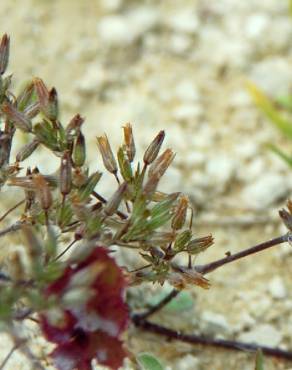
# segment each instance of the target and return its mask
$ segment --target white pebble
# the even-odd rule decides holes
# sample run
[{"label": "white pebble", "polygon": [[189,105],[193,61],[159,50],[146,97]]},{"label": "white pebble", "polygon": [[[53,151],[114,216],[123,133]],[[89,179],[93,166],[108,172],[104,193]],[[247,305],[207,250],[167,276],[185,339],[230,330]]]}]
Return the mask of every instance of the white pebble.
[{"label": "white pebble", "polygon": [[192,34],[197,32],[199,29],[199,21],[197,16],[195,13],[188,9],[184,9],[177,12],[171,16],[166,20],[166,22],[173,30],[177,32],[188,33]]},{"label": "white pebble", "polygon": [[252,69],[250,74],[250,78],[262,89],[271,96],[276,97],[283,95],[288,95],[291,89],[292,84],[292,80],[291,65],[290,61],[284,59],[280,57],[269,57],[258,63],[254,65]]},{"label": "white pebble", "polygon": [[284,177],[276,173],[268,173],[262,175],[252,183],[246,186],[241,195],[243,204],[251,209],[258,210],[265,209],[272,205],[277,201],[286,196],[288,189],[288,185]]},{"label": "white pebble", "polygon": [[274,299],[281,299],[285,298],[287,294],[285,286],[283,281],[281,277],[279,276],[274,276],[270,282],[269,281],[268,288],[269,292]]},{"label": "white pebble", "polygon": [[230,181],[234,173],[236,164],[234,159],[231,157],[223,154],[219,155],[213,157],[208,160],[206,168],[206,176],[208,176],[211,183],[224,186]]}]

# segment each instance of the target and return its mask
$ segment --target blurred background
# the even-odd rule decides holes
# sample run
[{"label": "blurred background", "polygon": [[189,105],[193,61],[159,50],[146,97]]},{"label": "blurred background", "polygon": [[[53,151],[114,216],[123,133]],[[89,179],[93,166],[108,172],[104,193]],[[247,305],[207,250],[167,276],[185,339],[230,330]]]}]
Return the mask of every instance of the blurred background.
[{"label": "blurred background", "polygon": [[[89,139],[88,156],[92,167],[99,165],[95,136],[107,132],[113,147],[117,148],[122,139],[122,127],[127,121],[132,123],[140,154],[160,129],[166,129],[166,144],[177,153],[174,164],[166,176],[163,191],[184,191],[190,198],[196,211],[195,226],[198,236],[213,233],[216,245],[197,260],[199,264],[222,256],[228,251],[234,252],[285,232],[278,219],[277,209],[283,207],[292,190],[291,171],[284,162],[264,147],[268,141],[289,149],[287,142],[255,106],[246,88],[246,81],[252,81],[271,98],[284,97],[292,93],[292,21],[288,0],[179,0],[2,0],[0,8],[0,33],[7,32],[11,38],[11,53],[9,70],[13,73],[14,89],[19,90],[24,82],[35,76],[42,77],[49,87],[55,86],[59,94],[64,125],[77,112],[87,119],[83,129]],[[282,246],[238,262],[210,275],[212,287],[210,292],[197,290],[191,292],[195,302],[191,312],[163,316],[164,323],[191,332],[200,332],[228,339],[234,339],[291,349],[292,343],[291,246]],[[253,357],[247,354],[168,343],[161,339],[130,333],[131,344],[136,351],[143,350],[157,353],[170,370],[253,369]],[[266,358],[266,369],[288,369],[292,364]],[[52,171],[56,169],[54,162],[48,161],[45,152],[40,154],[41,169]],[[103,180],[103,191],[106,196],[108,184]]]}]

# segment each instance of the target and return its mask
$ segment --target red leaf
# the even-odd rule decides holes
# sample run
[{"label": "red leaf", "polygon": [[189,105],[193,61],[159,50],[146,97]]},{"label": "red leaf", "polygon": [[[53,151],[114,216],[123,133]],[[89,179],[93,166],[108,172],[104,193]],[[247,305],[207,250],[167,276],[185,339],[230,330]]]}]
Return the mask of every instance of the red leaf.
[{"label": "red leaf", "polygon": [[[126,355],[119,337],[127,327],[129,315],[127,306],[124,300],[124,292],[126,285],[126,280],[121,269],[109,255],[106,249],[101,247],[96,247],[90,255],[76,265],[67,267],[61,277],[47,287],[45,293],[47,297],[54,295],[58,302],[56,309],[49,309],[40,316],[40,324],[45,337],[58,345],[52,353],[55,365],[60,370],[91,370],[91,359],[95,359],[101,364],[117,369],[121,366]],[[77,283],[77,289],[89,290],[87,302],[81,299],[70,306],[64,298],[69,293],[76,288]]]}]

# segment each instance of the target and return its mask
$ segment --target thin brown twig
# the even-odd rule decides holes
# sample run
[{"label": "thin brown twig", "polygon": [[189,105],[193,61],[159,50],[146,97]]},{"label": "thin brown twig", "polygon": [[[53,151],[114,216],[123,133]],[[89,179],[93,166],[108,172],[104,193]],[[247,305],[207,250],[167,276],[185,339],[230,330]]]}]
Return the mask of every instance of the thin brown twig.
[{"label": "thin brown twig", "polygon": [[[140,314],[133,314],[131,318],[134,324],[138,327],[146,331],[165,336],[171,339],[178,340],[192,344],[198,344],[219,347],[231,350],[239,350],[252,351],[254,352],[260,349],[267,355],[292,360],[292,352],[283,350],[279,348],[275,348],[249,343],[245,343],[234,341],[210,338],[199,335],[191,335],[182,333],[148,321],[146,319],[163,308],[168,303],[179,294],[180,291],[173,289],[165,298],[145,312]],[[194,269],[204,275],[213,271],[218,268],[252,254],[257,253],[271,247],[287,242],[291,236],[291,232],[284,235],[259,244],[237,253],[201,266],[196,266]]]},{"label": "thin brown twig", "polygon": [[9,360],[13,354],[19,347],[21,344],[22,343],[18,343],[14,345],[5,357],[0,366],[0,370],[3,370],[4,368],[7,364]]},{"label": "thin brown twig", "polygon": [[26,201],[24,198],[23,200],[22,200],[12,207],[0,217],[0,222],[1,222],[14,210]]},{"label": "thin brown twig", "polygon": [[245,257],[249,255],[257,253],[277,245],[287,242],[290,235],[290,233],[281,236],[259,244],[249,248],[243,250],[243,251],[233,254],[227,256],[223,258],[204,265],[199,266],[195,266],[196,271],[204,275],[213,271],[221,267],[226,264],[230,263]]},{"label": "thin brown twig", "polygon": [[292,360],[292,352],[290,351],[283,350],[279,348],[274,348],[260,345],[220,339],[216,339],[203,336],[199,335],[194,335],[184,334],[179,331],[176,331],[154,323],[152,323],[146,320],[141,320],[137,317],[138,318],[134,318],[134,324],[138,327],[146,331],[165,336],[170,339],[177,340],[191,344],[195,344],[211,346],[232,350],[237,350],[250,351],[254,352],[259,349],[261,349],[263,353],[267,355],[285,359]]},{"label": "thin brown twig", "polygon": [[53,262],[55,262],[61,258],[77,241],[77,239],[74,239],[60,254],[53,259]]},{"label": "thin brown twig", "polygon": [[1,230],[0,233],[0,237],[1,237],[11,232],[14,232],[20,230],[23,224],[23,221],[18,221],[16,222],[10,226],[6,228]]}]

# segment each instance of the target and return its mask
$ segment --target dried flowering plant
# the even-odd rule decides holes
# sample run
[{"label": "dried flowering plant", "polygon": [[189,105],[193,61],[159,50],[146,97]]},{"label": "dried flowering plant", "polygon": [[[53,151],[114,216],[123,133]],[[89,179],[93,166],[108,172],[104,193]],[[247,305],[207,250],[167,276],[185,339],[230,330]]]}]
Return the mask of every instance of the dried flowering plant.
[{"label": "dried flowering plant", "polygon": [[[106,171],[115,178],[116,184],[109,199],[105,199],[97,189],[102,173],[98,171],[90,173],[86,161],[86,142],[82,131],[84,120],[79,114],[75,115],[65,127],[61,122],[58,107],[58,96],[55,88],[49,89],[41,79],[35,77],[17,96],[10,91],[11,76],[5,76],[9,55],[9,38],[4,34],[0,44],[0,187],[16,193],[21,199],[1,217],[0,222],[5,222],[11,213],[15,214],[15,221],[0,230],[0,236],[22,237],[21,247],[12,250],[2,264],[0,272],[0,329],[10,334],[15,344],[0,366],[2,370],[15,349],[21,350],[32,362],[34,369],[45,369],[44,360],[37,357],[34,353],[22,324],[26,319],[37,323],[44,337],[55,345],[50,355],[52,363],[59,370],[91,370],[94,360],[113,369],[117,369],[122,366],[124,358],[132,355],[125,345],[125,335],[127,327],[131,323],[142,329],[192,343],[208,344],[228,348],[244,348],[256,350],[256,346],[183,334],[150,322],[148,318],[162,308],[184,288],[195,285],[208,290],[210,284],[204,275],[230,262],[289,240],[290,233],[202,266],[194,266],[194,257],[214,244],[212,236],[194,236],[192,229],[193,212],[187,197],[180,193],[165,194],[158,189],[161,180],[174,158],[172,149],[161,150],[165,135],[164,131],[160,131],[147,148],[141,162],[136,160],[135,143],[131,125],[127,124],[123,127],[124,139],[115,156],[106,134],[97,138],[97,145]],[[147,282],[163,284],[167,281],[175,288],[169,295],[145,312],[135,313],[128,307],[125,294],[127,287]],[[41,173],[37,165],[32,168],[25,165],[26,159],[36,154],[40,147],[46,147],[60,167],[54,174]],[[140,264],[133,270],[126,266],[119,266],[113,253],[116,247],[134,250],[140,258]],[[27,142],[12,159],[11,150],[18,131],[25,135]],[[292,208],[289,202],[288,211],[282,210],[280,214],[288,228],[292,229]],[[291,358],[291,352],[261,347],[264,353]],[[176,257],[182,254],[188,256],[186,265],[179,264]]]}]

